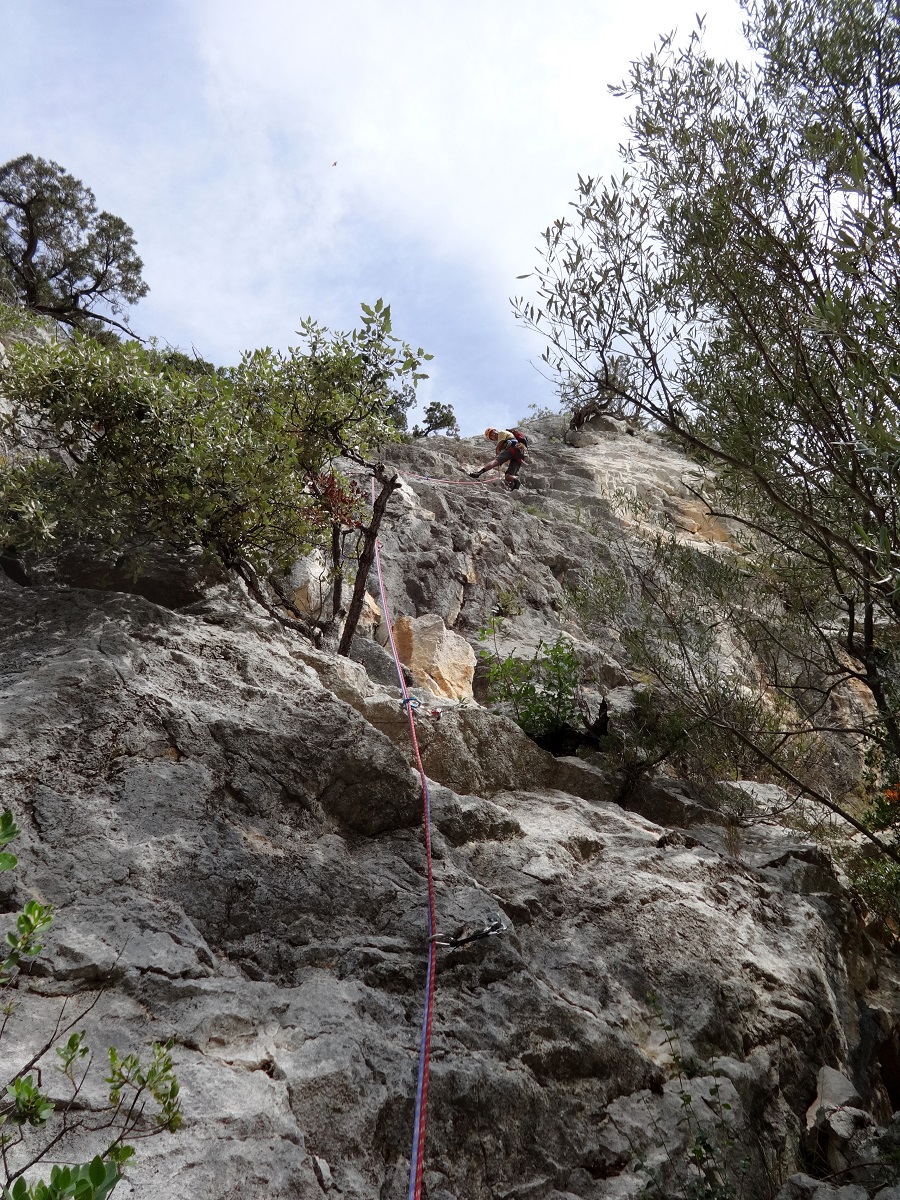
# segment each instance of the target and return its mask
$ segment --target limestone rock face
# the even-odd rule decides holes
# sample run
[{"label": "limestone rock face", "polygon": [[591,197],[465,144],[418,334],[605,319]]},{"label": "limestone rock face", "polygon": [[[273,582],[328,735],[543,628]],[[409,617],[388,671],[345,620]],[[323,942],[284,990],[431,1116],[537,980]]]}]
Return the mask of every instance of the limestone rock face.
[{"label": "limestone rock face", "polygon": [[[529,425],[529,459],[522,471],[523,488],[513,495],[495,484],[465,485],[466,472],[484,458],[479,439],[430,438],[410,446],[391,447],[390,464],[404,482],[388,510],[382,530],[384,576],[394,619],[438,614],[449,629],[472,641],[495,615],[504,618],[497,642],[501,653],[532,654],[540,640],[549,640],[566,624],[565,614],[573,590],[613,563],[610,542],[624,530],[654,534],[660,529],[670,531],[687,545],[705,550],[733,544],[729,522],[709,514],[696,496],[704,471],[654,434],[596,431],[590,422],[585,427],[586,444],[566,444],[567,419],[560,416]],[[597,668],[621,673],[620,649],[612,643],[586,648]],[[368,581],[369,592],[378,594],[374,570]],[[459,480],[463,486],[441,483],[441,479]],[[578,629],[567,629],[577,643]]]},{"label": "limestone rock face", "polygon": [[[611,763],[551,758],[509,721],[466,698],[476,631],[500,608],[506,614],[500,646],[523,653],[564,629],[571,583],[604,559],[613,525],[646,518],[614,507],[630,487],[661,521],[692,468],[657,440],[598,433],[596,444],[572,447],[552,422],[538,426],[520,494],[407,480],[384,526],[383,569],[396,623],[435,648],[424,667],[408,656],[421,706],[415,719],[430,791],[438,931],[447,937],[501,919],[506,932],[439,951],[425,1180],[429,1200],[638,1200],[653,1172],[664,1194],[686,1195],[670,1164],[701,1135],[738,1165],[751,1147],[748,1195],[787,1181],[784,1200],[868,1200],[885,1182],[853,1175],[858,1195],[799,1174],[802,1140],[819,1133],[852,1169],[900,1138],[900,1125],[885,1125],[900,1094],[900,976],[896,958],[872,944],[829,857],[801,835],[773,824],[743,829],[740,842],[685,788],[657,778],[620,808]],[[45,957],[21,984],[4,1051],[22,1063],[66,1003],[83,1007],[103,991],[83,1023],[95,1049],[137,1050],[171,1034],[187,1119],[177,1136],[145,1140],[120,1194],[140,1200],[343,1198],[389,1200],[406,1195],[427,945],[422,799],[399,692],[372,638],[354,660],[337,658],[279,627],[225,583],[176,612],[135,596],[42,584],[25,588],[0,575],[0,783],[21,827],[18,870],[0,875],[0,902],[9,916],[32,895],[58,906]],[[397,450],[396,468],[447,476],[478,460],[476,443],[436,441]],[[618,692],[630,687],[616,644],[577,647]],[[819,1088],[830,1067],[853,1089],[835,1108]],[[675,525],[693,546],[710,546],[714,537]],[[437,647],[455,647],[446,671]],[[828,1114],[807,1130],[808,1109]]]},{"label": "limestone rock face", "polygon": [[[606,800],[612,798],[614,787],[602,771],[578,759],[557,759],[531,741],[513,721],[479,707],[462,704],[419,708],[417,715],[417,738],[428,778],[454,788],[457,792],[491,796],[498,792],[513,792],[519,788],[530,790],[541,787],[560,788],[587,799]],[[401,748],[409,748],[408,720],[398,700],[382,694],[368,697],[357,705],[359,710],[373,726],[384,733]]]},{"label": "limestone rock face", "polygon": [[[28,583],[37,585],[58,584],[76,588],[131,593],[166,607],[177,609],[199,602],[210,588],[225,581],[225,574],[222,569],[203,562],[200,556],[142,547],[134,563],[112,562],[94,547],[73,545],[64,548],[51,559],[38,559],[28,556],[26,573]],[[1,564],[8,575],[7,565]]]},{"label": "limestone rock face", "polygon": [[628,425],[624,420],[602,414],[596,414],[587,419],[578,430],[567,429],[565,433],[565,441],[567,445],[579,447],[595,445],[603,440],[599,435],[605,434],[609,435],[624,434],[628,431]]},{"label": "limestone rock face", "polygon": [[467,699],[472,697],[472,683],[476,662],[475,653],[467,641],[447,628],[442,618],[434,614],[425,614],[415,618],[401,615],[394,623],[394,636],[399,658],[409,669],[415,683],[432,691],[436,696],[454,699]]},{"label": "limestone rock face", "polygon": [[331,589],[330,571],[323,552],[317,549],[295,563],[288,577],[284,580],[290,595],[291,602],[301,611],[315,618],[322,618],[328,609]]}]

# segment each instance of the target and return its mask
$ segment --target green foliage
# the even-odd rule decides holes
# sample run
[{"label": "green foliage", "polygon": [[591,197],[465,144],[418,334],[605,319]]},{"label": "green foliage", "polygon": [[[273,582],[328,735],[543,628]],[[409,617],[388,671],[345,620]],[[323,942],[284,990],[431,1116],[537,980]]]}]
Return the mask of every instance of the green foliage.
[{"label": "green foliage", "polygon": [[[900,863],[859,851],[848,856],[847,870],[855,890],[892,942],[900,938]],[[880,749],[870,754],[864,779],[867,790],[867,804],[861,818],[868,828],[875,830],[894,850],[900,850],[900,760],[888,750]]]},{"label": "green foliage", "polygon": [[898,854],[900,839],[859,803],[860,750],[868,745],[873,758],[869,788],[879,790],[892,775],[890,741],[880,720],[862,714],[856,723],[846,715],[861,679],[859,667],[834,636],[838,603],[808,564],[771,555],[702,552],[661,533],[641,544],[624,537],[613,540],[618,564],[600,572],[570,599],[572,612],[587,630],[611,630],[625,649],[635,676],[644,683],[631,712],[616,721],[604,747],[623,773],[623,790],[663,763],[702,789],[706,800],[739,822],[766,815],[757,801],[721,783],[745,779],[779,783],[789,795],[771,814],[808,824],[810,801],[842,820],[862,833],[888,857]]},{"label": "green foliage", "polygon": [[447,436],[460,437],[460,429],[452,406],[438,401],[432,401],[426,406],[423,417],[424,424],[421,428],[418,424],[414,425],[412,432],[413,438],[422,438],[436,432],[445,431]]},{"label": "green foliage", "polygon": [[[573,608],[588,628],[603,626],[613,630],[628,651],[629,661],[648,686],[635,717],[657,744],[670,741],[692,773],[711,778],[770,778],[812,767],[816,712],[827,708],[835,683],[846,679],[846,665],[835,655],[834,673],[825,680],[809,679],[806,689],[798,688],[797,661],[813,655],[817,623],[807,628],[803,611],[786,611],[781,582],[756,574],[747,560],[703,553],[661,534],[636,551],[625,537],[615,542],[623,567],[595,573],[588,585],[573,596]],[[796,702],[803,690],[804,707]]]},{"label": "green foliage", "polygon": [[[21,831],[16,824],[11,810],[5,810],[0,818],[0,847],[7,845],[18,837]],[[14,854],[7,852],[0,852],[0,871],[10,870],[16,867],[18,860]]]},{"label": "green foliage", "polygon": [[791,660],[799,684],[792,699],[801,707],[842,673],[868,688],[881,722],[859,734],[900,754],[897,649],[900,639],[900,220],[900,113],[894,80],[900,77],[900,31],[889,1],[753,0],[747,5],[749,37],[759,52],[751,67],[718,62],[704,51],[702,25],[681,48],[669,36],[636,62],[618,92],[632,103],[623,173],[609,180],[581,177],[572,213],[546,230],[544,260],[536,272],[536,298],[516,301],[517,315],[545,335],[563,395],[615,389],[717,470],[717,484],[707,492],[714,510],[732,515],[770,564],[780,559],[790,601],[808,605],[806,629],[777,652],[780,680],[787,681]]},{"label": "green foliage", "polygon": [[708,781],[713,775],[705,758],[699,771],[691,761],[705,745],[700,724],[686,708],[669,702],[668,697],[656,687],[645,684],[635,691],[634,704],[629,712],[618,718],[603,740],[601,749],[615,769],[621,773],[625,792],[633,785],[634,780],[667,762],[694,782]]},{"label": "green foliage", "polygon": [[877,791],[871,799],[865,812],[865,820],[870,827],[879,831],[892,833],[900,842],[900,789],[894,781],[893,783]]},{"label": "green foliage", "polygon": [[85,337],[53,344],[13,345],[0,369],[0,390],[12,404],[3,427],[11,451],[0,466],[0,539],[21,549],[83,539],[106,548],[112,557],[154,542],[185,550],[197,548],[230,568],[248,560],[257,570],[287,566],[312,546],[329,541],[333,524],[354,525],[359,517],[359,493],[334,465],[340,456],[363,464],[373,447],[397,437],[396,409],[414,388],[422,355],[391,336],[389,307],[376,307],[352,333],[332,333],[310,320],[301,325],[302,345],[283,353],[267,349],[245,354],[238,366],[226,372],[185,371],[179,357],[129,343],[108,349]]},{"label": "green foliage", "polygon": [[7,1092],[11,1099],[11,1105],[4,1114],[6,1122],[15,1125],[29,1124],[37,1126],[45,1124],[54,1109],[54,1103],[41,1093],[32,1076],[15,1078],[7,1087]]},{"label": "green foliage", "polygon": [[518,615],[523,612],[523,606],[520,590],[516,585],[509,589],[498,589],[491,610],[493,617],[506,618]]},{"label": "green foliage", "polygon": [[[368,342],[361,361],[373,369],[374,379],[379,379],[379,369],[383,372],[386,365],[390,364],[391,370],[383,381],[388,390],[386,401],[386,415],[395,432],[402,434],[407,430],[407,412],[415,402],[415,390],[419,382],[429,377],[421,369],[422,362],[432,361],[433,356],[420,347],[415,350],[392,335],[391,307],[379,298],[372,307],[363,302],[361,321],[363,327],[361,341]],[[391,350],[391,345],[396,348],[396,353]]]},{"label": "green foliage", "polygon": [[849,872],[852,884],[869,909],[887,928],[893,940],[900,937],[900,865],[879,858],[867,857],[858,857],[851,866]]},{"label": "green foliage", "polygon": [[56,1054],[60,1061],[58,1067],[71,1081],[74,1077],[74,1070],[78,1063],[89,1055],[90,1051],[85,1041],[85,1030],[73,1032],[65,1043],[55,1047]]},{"label": "green foliage", "polygon": [[189,355],[176,348],[168,347],[161,349],[154,339],[150,339],[149,367],[155,366],[163,374],[173,374],[191,377],[211,376],[216,374],[216,367],[210,362],[196,355]]},{"label": "green foliage", "polygon": [[17,1178],[11,1188],[2,1187],[2,1200],[103,1200],[110,1195],[123,1176],[123,1167],[134,1152],[130,1147],[114,1146],[107,1151],[105,1156],[95,1156],[89,1163],[78,1166],[52,1166],[49,1183],[39,1181],[29,1186],[22,1177]]},{"label": "green foliage", "polygon": [[9,931],[5,936],[5,942],[8,949],[6,956],[0,965],[0,986],[6,986],[11,982],[18,970],[22,957],[35,957],[43,950],[43,944],[39,939],[43,933],[51,925],[53,918],[51,908],[32,900],[27,902],[23,910],[17,917],[15,931]]},{"label": "green foliage", "polygon": [[[572,589],[567,593],[567,605],[572,615],[587,629],[607,627],[618,630],[628,621],[631,615],[629,608],[631,593],[628,579],[624,571],[614,560],[592,571],[585,586]],[[617,541],[613,544],[618,547],[621,542]]]},{"label": "green foliage", "polygon": [[135,1053],[121,1058],[114,1046],[109,1049],[110,1074],[105,1079],[110,1086],[109,1101],[119,1111],[133,1109],[135,1101],[146,1093],[156,1102],[155,1122],[159,1129],[174,1133],[182,1123],[181,1103],[179,1097],[179,1088],[170,1052],[173,1044],[170,1040],[166,1044],[152,1043],[150,1062],[145,1065]]},{"label": "green foliage", "polygon": [[[40,317],[15,302],[5,302],[0,298],[0,338],[9,337],[20,339],[32,339],[36,336],[51,336],[58,327],[50,318]],[[0,273],[0,293],[2,293],[2,273]]]},{"label": "green foliage", "polygon": [[[178,1130],[182,1120],[181,1101],[171,1053],[172,1043],[153,1043],[147,1063],[136,1054],[121,1055],[113,1046],[109,1050],[109,1106],[83,1106],[77,1102],[92,1063],[85,1031],[74,1028],[93,1006],[92,1002],[71,1020],[64,1020],[65,1004],[48,1037],[25,1066],[12,1076],[0,1101],[0,1162],[4,1179],[0,1180],[1,1200],[105,1200],[122,1179],[124,1168],[135,1152],[125,1141]],[[7,988],[14,978],[20,957],[40,953],[39,935],[52,923],[51,910],[31,900],[17,918],[16,930],[5,935],[10,952],[0,970],[0,984]],[[25,1182],[25,1172],[65,1152],[69,1139],[77,1139],[80,1147],[86,1136],[96,1138],[100,1133],[113,1138],[102,1152],[83,1165],[52,1165],[49,1181]],[[51,1049],[56,1053],[56,1068],[69,1086],[69,1097],[52,1101],[41,1086],[42,1066]],[[8,810],[0,819],[0,844],[8,844],[19,832]],[[9,999],[3,1007],[0,1040],[5,1036],[16,1005]]]},{"label": "green foliage", "polygon": [[146,295],[148,288],[141,278],[143,264],[136,252],[133,231],[122,219],[97,208],[93,192],[56,163],[25,154],[0,166],[0,279],[7,297],[18,300],[36,313],[46,314],[68,325],[90,330],[107,325],[126,327],[96,306],[102,305],[123,318],[127,307]]},{"label": "green foliage", "polygon": [[539,737],[569,726],[581,724],[581,712],[578,701],[580,668],[572,644],[560,634],[551,645],[540,641],[531,659],[525,660],[512,656],[502,657],[495,646],[500,619],[494,616],[479,633],[479,640],[484,642],[493,636],[495,649],[478,651],[483,661],[487,664],[487,680],[492,701],[510,705],[515,721],[530,738]]}]

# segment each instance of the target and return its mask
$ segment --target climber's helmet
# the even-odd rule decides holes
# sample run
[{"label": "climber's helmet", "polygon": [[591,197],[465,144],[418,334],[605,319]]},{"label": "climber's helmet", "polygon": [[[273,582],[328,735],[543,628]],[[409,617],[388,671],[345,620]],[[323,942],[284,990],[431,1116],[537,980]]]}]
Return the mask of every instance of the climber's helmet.
[{"label": "climber's helmet", "polygon": [[485,431],[484,435],[487,439],[492,440],[496,440],[497,434],[497,430],[489,427]]}]

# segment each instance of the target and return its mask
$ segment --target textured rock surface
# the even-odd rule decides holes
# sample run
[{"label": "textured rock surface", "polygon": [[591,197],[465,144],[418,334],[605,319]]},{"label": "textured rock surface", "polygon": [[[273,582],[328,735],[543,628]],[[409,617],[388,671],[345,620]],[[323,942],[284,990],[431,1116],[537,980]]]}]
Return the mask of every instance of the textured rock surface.
[{"label": "textured rock surface", "polygon": [[[144,1143],[123,1193],[138,1200],[339,1195],[366,1200],[405,1196],[425,958],[425,882],[417,787],[397,688],[367,672],[365,661],[338,660],[281,631],[222,585],[177,614],[134,596],[51,587],[22,588],[0,577],[0,761],[5,796],[24,828],[18,871],[0,878],[7,912],[32,894],[59,905],[45,965],[20,988],[16,1051],[23,1056],[64,998],[102,997],[84,1023],[97,1042],[134,1050],[171,1033],[187,1112],[181,1133]],[[656,780],[642,813],[620,809],[605,771],[543,753],[510,722],[473,704],[436,701],[417,718],[432,794],[439,929],[450,933],[501,912],[510,932],[440,954],[425,1183],[431,1200],[561,1200],[638,1196],[648,1182],[640,1162],[666,1175],[669,1154],[704,1130],[713,1141],[730,1130],[735,1160],[756,1153],[749,1186],[761,1191],[795,1171],[821,1067],[842,1072],[864,1108],[883,1123],[900,1101],[900,1004],[895,959],[870,944],[825,855],[798,835],[772,825],[747,829],[739,849],[687,793]],[[540,490],[543,516],[498,492],[409,481],[384,534],[387,587],[398,616],[432,614],[469,637],[505,591],[513,642],[526,646],[560,628],[565,582],[603,554],[617,488],[634,487],[662,520],[677,497],[685,464],[665,446],[612,432],[581,449],[537,436],[525,484]],[[481,446],[443,443],[400,451],[416,469],[444,473],[478,460]],[[841,1144],[847,1162],[874,1132],[855,1126]],[[796,1175],[789,1200],[834,1200],[811,1189]],[[622,682],[613,646],[600,648],[611,683]],[[650,995],[675,1026],[677,1045],[663,1027]]]},{"label": "textured rock surface", "polygon": [[[655,435],[590,432],[590,445],[576,447],[565,444],[565,418],[548,418],[529,427],[531,459],[521,474],[525,485],[515,496],[492,484],[453,487],[417,478],[412,473],[465,480],[465,472],[484,455],[478,440],[434,439],[391,450],[391,464],[400,471],[405,483],[389,510],[382,532],[386,580],[394,617],[439,614],[448,627],[470,638],[499,607],[506,618],[500,638],[501,650],[527,652],[564,623],[568,591],[610,560],[609,538],[622,530],[670,530],[687,544],[703,549],[730,541],[728,524],[705,513],[694,494],[703,472]],[[603,647],[604,666],[617,668],[615,646]],[[377,596],[377,581],[373,572],[368,589]]]},{"label": "textured rock surface", "polygon": [[420,617],[399,616],[394,623],[395,642],[399,658],[409,669],[415,683],[430,690],[435,696],[453,699],[467,699],[472,697],[472,683],[476,662],[475,653],[467,641],[447,628],[442,618],[435,614],[427,614]]}]

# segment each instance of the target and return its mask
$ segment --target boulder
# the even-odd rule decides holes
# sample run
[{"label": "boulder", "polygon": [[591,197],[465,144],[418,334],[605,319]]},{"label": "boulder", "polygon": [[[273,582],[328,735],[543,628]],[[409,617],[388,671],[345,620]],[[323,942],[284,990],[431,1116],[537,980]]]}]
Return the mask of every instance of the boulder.
[{"label": "boulder", "polygon": [[[370,680],[385,687],[398,687],[399,683],[396,666],[392,655],[378,642],[369,637],[354,637],[350,650],[350,658],[364,667]],[[407,684],[414,683],[407,667],[402,667]]]},{"label": "boulder", "polygon": [[294,563],[288,576],[283,582],[286,591],[295,607],[315,619],[321,619],[325,613],[331,593],[331,571],[322,551],[316,549]]},{"label": "boulder", "polygon": [[797,1174],[788,1178],[776,1195],[776,1200],[869,1200],[869,1193],[865,1187],[851,1184],[835,1186],[804,1174]]},{"label": "boulder", "polygon": [[429,690],[437,696],[455,699],[472,698],[472,683],[476,662],[475,653],[467,641],[447,628],[442,618],[435,614],[427,614],[416,618],[401,615],[394,624],[394,636],[400,661],[408,667],[416,684]]},{"label": "boulder", "polygon": [[807,1129],[823,1125],[830,1114],[836,1110],[847,1106],[854,1107],[861,1103],[861,1098],[855,1086],[840,1072],[828,1066],[822,1066],[818,1072],[816,1097],[806,1114]]},{"label": "boulder", "polygon": [[694,795],[694,790],[689,783],[657,775],[641,778],[622,803],[658,824],[686,829],[699,824],[723,825],[726,821],[722,814]]},{"label": "boulder", "polygon": [[363,598],[363,607],[359,619],[355,636],[366,637],[378,640],[383,645],[380,634],[384,626],[384,619],[381,609],[375,599],[367,591]]},{"label": "boulder", "polygon": [[597,435],[622,434],[629,432],[629,428],[626,421],[603,414],[595,414],[585,421],[580,428],[566,430],[565,439],[566,444],[575,447],[593,446],[603,439]]},{"label": "boulder", "polygon": [[[423,704],[417,711],[416,723],[418,743],[427,777],[459,793],[492,796],[501,792],[515,794],[517,790],[541,787],[557,788],[591,801],[604,802],[613,799],[615,790],[607,774],[596,766],[574,757],[557,758],[539,747],[510,719],[472,704],[445,704],[432,708]],[[407,718],[399,700],[383,695],[367,697],[356,705],[370,723],[390,738],[413,761]]]}]

